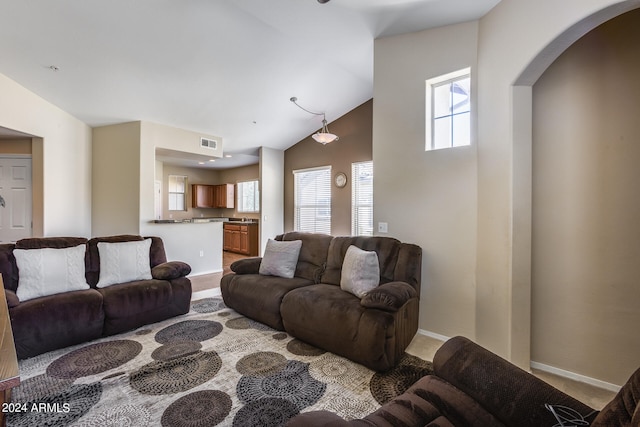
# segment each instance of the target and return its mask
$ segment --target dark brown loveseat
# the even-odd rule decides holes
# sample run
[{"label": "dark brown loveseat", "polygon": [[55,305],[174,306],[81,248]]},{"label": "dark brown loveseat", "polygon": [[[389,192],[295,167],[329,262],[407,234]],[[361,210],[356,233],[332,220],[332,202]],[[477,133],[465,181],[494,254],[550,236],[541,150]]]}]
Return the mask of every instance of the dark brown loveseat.
[{"label": "dark brown loveseat", "polygon": [[[221,281],[221,292],[226,305],[247,316],[279,330],[285,330],[291,335],[315,346],[345,357],[378,371],[385,371],[396,365],[417,331],[421,280],[422,248],[387,237],[334,237],[321,234],[292,232],[278,236],[276,240],[288,241],[301,240],[302,244],[294,278],[285,278],[258,274],[261,258],[251,258],[235,262],[232,266],[233,273],[224,276]],[[380,285],[361,299],[340,289],[341,271],[346,252],[350,245],[377,253],[380,270]]]},{"label": "dark brown loveseat", "polygon": [[635,372],[612,401],[600,413],[575,399],[465,338],[456,337],[449,340],[437,351],[433,362],[434,374],[421,378],[403,394],[397,397],[363,419],[347,421],[328,411],[313,411],[300,414],[289,421],[286,427],[337,427],[358,426],[401,427],[523,427],[584,426],[599,427],[640,426],[640,369]]},{"label": "dark brown loveseat", "polygon": [[[100,274],[100,262],[98,243],[103,242],[114,243],[144,240],[142,236],[122,235],[89,239],[72,237],[32,238],[20,240],[14,244],[0,244],[0,270],[4,284],[17,354],[20,359],[31,357],[45,352],[133,329],[146,324],[163,320],[189,311],[191,295],[191,282],[185,276],[191,272],[187,264],[175,261],[167,262],[162,239],[152,236],[149,257],[152,279],[134,281],[101,288],[96,287]],[[16,294],[20,275],[13,252],[15,249],[69,248],[85,244],[86,248],[84,259],[86,280],[91,289],[73,291],[35,298],[20,302]]]}]

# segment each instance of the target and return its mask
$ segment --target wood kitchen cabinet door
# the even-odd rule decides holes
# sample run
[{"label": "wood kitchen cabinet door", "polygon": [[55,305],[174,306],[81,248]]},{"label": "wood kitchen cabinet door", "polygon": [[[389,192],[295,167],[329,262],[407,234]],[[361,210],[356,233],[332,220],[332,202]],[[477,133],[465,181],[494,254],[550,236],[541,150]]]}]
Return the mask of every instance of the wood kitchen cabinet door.
[{"label": "wood kitchen cabinet door", "polygon": [[192,187],[192,207],[197,208],[214,208],[214,187],[210,185],[194,184]]},{"label": "wood kitchen cabinet door", "polygon": [[214,207],[219,208],[234,208],[234,203],[235,193],[233,184],[222,184],[214,186],[214,195],[213,193],[214,201]]}]

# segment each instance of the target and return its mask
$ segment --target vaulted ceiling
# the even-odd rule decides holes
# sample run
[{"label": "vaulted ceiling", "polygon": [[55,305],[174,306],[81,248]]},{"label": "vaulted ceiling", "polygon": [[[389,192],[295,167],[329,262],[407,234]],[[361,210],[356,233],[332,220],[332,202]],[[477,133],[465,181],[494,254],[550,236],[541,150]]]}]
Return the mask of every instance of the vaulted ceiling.
[{"label": "vaulted ceiling", "polygon": [[294,95],[303,107],[325,113],[329,123],[371,98],[373,93],[373,39],[480,18],[500,0],[332,0],[324,4],[314,0],[27,0],[0,0],[0,72],[45,99],[92,126],[139,120],[150,121],[222,137],[225,153],[252,154],[261,146],[284,150],[317,130],[323,118],[305,113],[288,100]]}]

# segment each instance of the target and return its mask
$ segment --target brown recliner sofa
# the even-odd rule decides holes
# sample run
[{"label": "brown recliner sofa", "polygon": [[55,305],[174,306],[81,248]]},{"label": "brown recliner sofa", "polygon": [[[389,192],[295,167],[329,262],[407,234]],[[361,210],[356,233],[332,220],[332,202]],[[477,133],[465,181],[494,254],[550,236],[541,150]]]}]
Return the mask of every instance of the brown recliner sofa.
[{"label": "brown recliner sofa", "polygon": [[434,427],[517,427],[588,426],[595,427],[640,426],[640,368],[634,373],[612,401],[600,411],[595,410],[467,339],[463,337],[455,337],[445,342],[436,353],[433,362],[434,374],[421,378],[405,392],[363,419],[346,421],[337,415],[327,411],[313,411],[300,414],[289,421],[286,427],[345,427],[350,426],[411,427],[425,426]]},{"label": "brown recliner sofa", "polygon": [[[134,329],[143,325],[156,322],[188,312],[190,308],[191,292],[191,281],[185,276],[191,272],[190,265],[177,261],[167,262],[163,241],[157,237],[152,237],[149,256],[152,279],[116,284],[102,288],[97,288],[100,272],[99,241],[112,243],[144,240],[142,236],[129,235],[92,238],[64,237],[33,238],[23,239],[13,244],[0,244],[0,271],[3,279],[17,355],[20,360],[53,350]],[[85,261],[85,276],[90,289],[65,292],[20,302],[16,294],[19,278],[19,271],[13,253],[15,249],[67,248],[76,246],[86,244]]]},{"label": "brown recliner sofa", "polygon": [[[302,244],[294,278],[259,275],[261,258],[251,258],[237,261],[231,266],[232,272],[221,279],[221,291],[225,304],[242,314],[279,330],[285,330],[291,335],[315,346],[345,357],[378,371],[385,371],[396,365],[417,331],[421,280],[422,251],[420,247],[388,237],[334,237],[322,234],[291,232],[276,237],[276,240],[288,241],[301,240]],[[346,252],[350,245],[377,253],[380,270],[380,285],[361,299],[340,288],[341,269]]]}]

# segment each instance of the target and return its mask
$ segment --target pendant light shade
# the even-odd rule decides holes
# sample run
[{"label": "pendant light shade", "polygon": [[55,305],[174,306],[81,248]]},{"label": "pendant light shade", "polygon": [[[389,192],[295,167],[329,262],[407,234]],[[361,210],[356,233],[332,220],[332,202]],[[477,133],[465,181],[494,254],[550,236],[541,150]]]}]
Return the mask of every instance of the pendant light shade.
[{"label": "pendant light shade", "polygon": [[292,102],[301,109],[311,114],[316,115],[323,115],[322,127],[319,131],[312,135],[312,137],[315,141],[325,145],[332,142],[339,140],[338,136],[329,132],[327,123],[325,113],[318,113],[310,111],[297,104],[297,97],[291,97],[290,100]]}]

